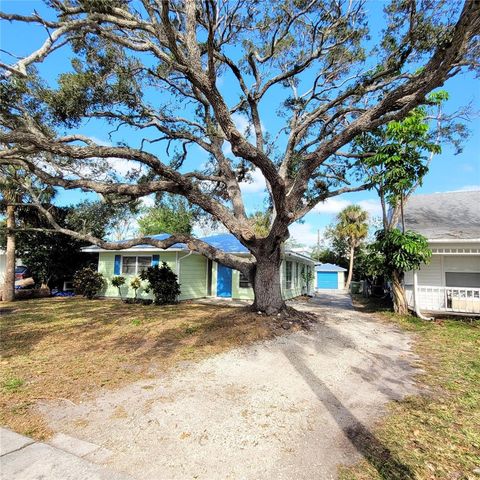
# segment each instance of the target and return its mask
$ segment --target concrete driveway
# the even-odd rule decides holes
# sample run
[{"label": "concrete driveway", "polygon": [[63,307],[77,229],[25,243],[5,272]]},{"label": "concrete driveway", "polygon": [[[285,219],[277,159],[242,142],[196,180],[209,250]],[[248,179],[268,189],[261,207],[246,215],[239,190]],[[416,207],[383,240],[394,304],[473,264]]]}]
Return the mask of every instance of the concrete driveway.
[{"label": "concrete driveway", "polygon": [[[377,322],[371,316],[354,311],[349,297],[343,293],[322,294],[307,303],[293,302],[296,308],[318,314],[319,322],[311,331],[295,333],[216,356],[195,364],[186,364],[165,375],[145,380],[78,405],[44,403],[41,409],[61,438],[75,438],[99,446],[110,454],[93,460],[112,470],[126,473],[141,480],[180,479],[335,479],[338,465],[356,461],[363,456],[376,467],[388,460],[402,467],[370,430],[381,415],[387,402],[415,392],[412,363],[415,359],[410,349],[411,337],[395,327]],[[413,478],[406,467],[404,479]]]}]

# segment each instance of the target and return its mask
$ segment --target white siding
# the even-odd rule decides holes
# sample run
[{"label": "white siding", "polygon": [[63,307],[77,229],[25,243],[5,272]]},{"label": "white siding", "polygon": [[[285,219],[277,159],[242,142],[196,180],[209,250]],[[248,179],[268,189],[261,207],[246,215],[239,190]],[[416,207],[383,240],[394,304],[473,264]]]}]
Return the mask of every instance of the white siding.
[{"label": "white siding", "polygon": [[[429,264],[423,266],[419,269],[418,274],[418,285],[443,286],[445,277],[443,272],[442,265],[442,256],[433,255]],[[405,277],[405,285],[413,285],[413,272],[406,272]]]},{"label": "white siding", "polygon": [[444,256],[444,272],[466,272],[475,273],[480,272],[480,256]]},{"label": "white siding", "polygon": [[[445,272],[465,272],[473,273],[480,272],[480,256],[472,255],[468,256],[454,255],[433,255],[431,261],[428,265],[424,265],[418,272],[418,285],[435,286],[445,286]],[[413,272],[407,272],[405,275],[405,285],[413,285]]]},{"label": "white siding", "polygon": [[341,271],[337,273],[338,281],[338,289],[343,290],[345,287],[345,272]]}]

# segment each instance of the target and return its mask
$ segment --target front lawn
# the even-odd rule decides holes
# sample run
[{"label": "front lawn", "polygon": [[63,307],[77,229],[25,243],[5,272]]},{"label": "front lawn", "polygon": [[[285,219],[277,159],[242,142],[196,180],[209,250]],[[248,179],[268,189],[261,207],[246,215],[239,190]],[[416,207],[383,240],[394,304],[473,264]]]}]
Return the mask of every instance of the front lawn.
[{"label": "front lawn", "polygon": [[207,355],[220,352],[232,347],[271,337],[277,332],[278,322],[243,309],[186,303],[164,307],[154,306],[128,305],[116,300],[87,300],[79,298],[57,298],[22,301],[11,303],[0,303],[2,356],[0,372],[0,423],[18,432],[43,439],[50,433],[42,418],[35,410],[37,400],[59,399],[74,402],[84,395],[99,393],[103,388],[111,388],[151,376],[183,360],[197,360]]},{"label": "front lawn", "polygon": [[[371,480],[375,479],[396,480],[477,480],[480,476],[480,322],[442,319],[432,322],[420,320],[414,317],[399,317],[384,310],[377,314],[382,320],[396,323],[402,328],[414,333],[416,338],[414,349],[419,356],[424,373],[418,377],[419,384],[425,387],[425,393],[390,405],[390,414],[375,433],[382,445],[382,450],[391,453],[383,462],[370,463],[366,460],[350,468],[342,469],[340,480]],[[365,311],[375,311],[375,307],[360,297],[356,299],[356,307]]]}]

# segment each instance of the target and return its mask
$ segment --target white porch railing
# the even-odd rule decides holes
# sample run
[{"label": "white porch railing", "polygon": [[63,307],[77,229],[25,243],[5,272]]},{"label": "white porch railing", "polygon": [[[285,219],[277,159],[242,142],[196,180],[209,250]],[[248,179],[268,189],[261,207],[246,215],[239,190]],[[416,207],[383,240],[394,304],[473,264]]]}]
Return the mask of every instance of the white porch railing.
[{"label": "white porch railing", "polygon": [[[480,313],[480,288],[423,286],[419,285],[417,288],[417,302],[420,310],[427,311],[441,311],[457,313]],[[413,284],[405,286],[408,304],[412,308],[414,308]]]}]

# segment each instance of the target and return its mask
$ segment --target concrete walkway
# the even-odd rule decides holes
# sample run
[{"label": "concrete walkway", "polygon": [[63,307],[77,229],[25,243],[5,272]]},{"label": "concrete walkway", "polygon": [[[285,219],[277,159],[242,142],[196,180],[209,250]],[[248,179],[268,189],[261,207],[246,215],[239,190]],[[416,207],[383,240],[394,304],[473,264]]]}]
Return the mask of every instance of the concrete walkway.
[{"label": "concrete walkway", "polygon": [[98,446],[64,435],[56,436],[56,441],[67,449],[44,443],[36,442],[29,438],[0,427],[0,479],[5,480],[132,480],[130,476],[109,470],[104,467],[95,464],[88,460],[89,456],[100,455],[104,456],[108,453]]}]

